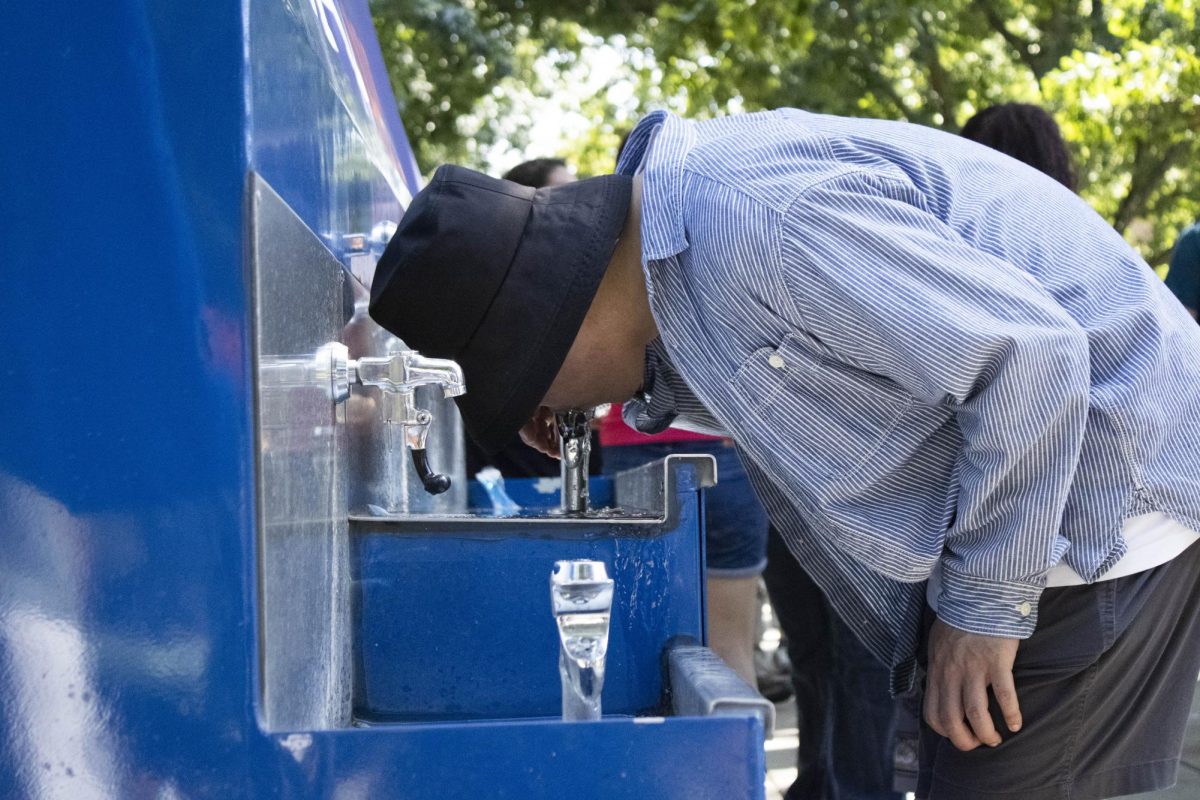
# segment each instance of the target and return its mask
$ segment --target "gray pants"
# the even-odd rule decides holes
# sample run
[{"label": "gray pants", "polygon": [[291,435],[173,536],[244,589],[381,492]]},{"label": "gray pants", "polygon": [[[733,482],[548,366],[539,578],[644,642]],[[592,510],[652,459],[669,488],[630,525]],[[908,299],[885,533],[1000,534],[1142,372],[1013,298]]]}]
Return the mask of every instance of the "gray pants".
[{"label": "gray pants", "polygon": [[1047,589],[1042,597],[1037,631],[1020,645],[1013,670],[1024,726],[1017,734],[1009,734],[993,698],[990,712],[1004,740],[1000,746],[964,752],[923,724],[921,744],[922,771],[918,797],[933,800],[1092,800],[1168,788],[1175,783],[1186,724],[1200,668],[1200,546],[1199,542],[1168,563],[1142,573],[1086,586]]}]

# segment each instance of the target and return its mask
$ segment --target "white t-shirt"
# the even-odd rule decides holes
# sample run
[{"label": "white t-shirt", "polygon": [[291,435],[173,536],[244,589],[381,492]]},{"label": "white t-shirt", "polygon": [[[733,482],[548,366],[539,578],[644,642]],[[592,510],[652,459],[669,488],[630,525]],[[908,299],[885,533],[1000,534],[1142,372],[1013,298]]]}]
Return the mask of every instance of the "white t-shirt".
[{"label": "white t-shirt", "polygon": [[[1181,553],[1200,538],[1200,534],[1158,511],[1125,519],[1122,532],[1127,546],[1127,553],[1097,580],[1104,581],[1132,575],[1166,563]],[[1046,588],[1082,585],[1087,582],[1065,562],[1061,562],[1048,571]],[[941,586],[941,563],[935,565],[927,585],[927,602],[936,613]]]}]

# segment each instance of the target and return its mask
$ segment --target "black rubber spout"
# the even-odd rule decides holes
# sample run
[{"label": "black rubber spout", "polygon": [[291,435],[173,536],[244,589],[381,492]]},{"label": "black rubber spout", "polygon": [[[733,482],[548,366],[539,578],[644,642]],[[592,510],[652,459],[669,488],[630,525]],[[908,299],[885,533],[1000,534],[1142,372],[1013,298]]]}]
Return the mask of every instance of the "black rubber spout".
[{"label": "black rubber spout", "polygon": [[451,487],[451,478],[444,474],[434,472],[429,463],[426,449],[411,449],[412,460],[416,471],[427,493],[434,495],[443,493]]}]

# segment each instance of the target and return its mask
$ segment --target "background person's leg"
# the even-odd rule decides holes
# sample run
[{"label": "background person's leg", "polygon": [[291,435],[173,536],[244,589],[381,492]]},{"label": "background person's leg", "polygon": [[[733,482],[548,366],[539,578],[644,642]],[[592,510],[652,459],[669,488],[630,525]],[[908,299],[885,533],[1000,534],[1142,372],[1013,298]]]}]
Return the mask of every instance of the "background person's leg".
[{"label": "background person's leg", "polygon": [[[758,604],[757,582],[766,564],[767,535],[768,521],[731,443],[714,442],[694,451],[710,453],[717,460],[718,483],[706,495],[706,550],[709,646],[753,688],[758,689],[753,658],[760,611]],[[689,447],[686,443],[680,446],[681,451]]]},{"label": "background person's leg", "polygon": [[832,611],[828,609],[834,652],[831,685],[831,711],[828,715],[828,778],[830,786],[830,800],[902,800],[902,795],[893,789],[896,707],[889,690],[889,670],[870,653]]},{"label": "background person's leg", "polygon": [[788,640],[787,651],[792,662],[798,721],[797,779],[786,795],[788,800],[900,800],[902,795],[893,791],[895,705],[889,693],[888,669],[878,662],[836,616],[824,596],[787,548],[781,537],[772,528],[768,543],[768,566],[763,575],[781,628]]},{"label": "background person's leg", "polygon": [[752,687],[756,687],[753,653],[757,629],[756,622],[759,613],[757,591],[757,576],[737,578],[725,578],[709,574],[707,579],[709,647],[731,667]]},{"label": "background person's leg", "polygon": [[772,527],[768,540],[768,563],[763,576],[773,608],[787,642],[787,652],[792,665],[792,677],[797,713],[798,742],[797,753],[797,778],[786,794],[787,800],[826,800],[826,745],[827,715],[831,709],[829,680],[832,668],[828,611],[819,590],[807,577],[777,532]]}]

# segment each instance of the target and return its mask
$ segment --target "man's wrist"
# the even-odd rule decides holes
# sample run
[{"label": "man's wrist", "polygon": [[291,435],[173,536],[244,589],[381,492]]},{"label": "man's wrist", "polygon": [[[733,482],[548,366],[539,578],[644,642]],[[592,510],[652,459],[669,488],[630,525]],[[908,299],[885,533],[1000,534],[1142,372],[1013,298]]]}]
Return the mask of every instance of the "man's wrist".
[{"label": "man's wrist", "polygon": [[1037,626],[1038,606],[1043,585],[992,580],[956,572],[943,561],[942,582],[937,611],[938,618],[947,624],[964,631],[985,635],[1021,639],[1028,638]]}]

